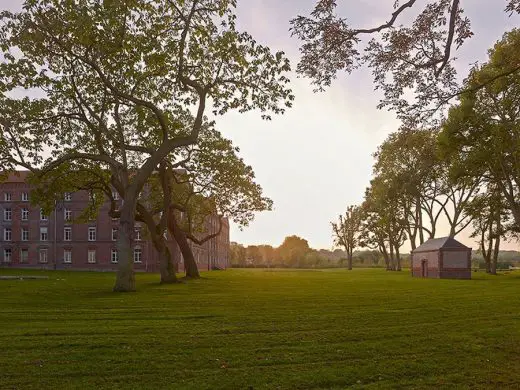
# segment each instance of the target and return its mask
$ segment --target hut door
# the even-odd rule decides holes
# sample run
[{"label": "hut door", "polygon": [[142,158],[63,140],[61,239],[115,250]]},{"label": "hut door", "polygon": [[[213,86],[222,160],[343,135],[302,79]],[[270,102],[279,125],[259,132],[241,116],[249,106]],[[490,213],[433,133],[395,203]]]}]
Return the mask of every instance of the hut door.
[{"label": "hut door", "polygon": [[421,263],[421,275],[424,279],[425,278],[428,276],[428,264],[427,260],[422,260]]}]

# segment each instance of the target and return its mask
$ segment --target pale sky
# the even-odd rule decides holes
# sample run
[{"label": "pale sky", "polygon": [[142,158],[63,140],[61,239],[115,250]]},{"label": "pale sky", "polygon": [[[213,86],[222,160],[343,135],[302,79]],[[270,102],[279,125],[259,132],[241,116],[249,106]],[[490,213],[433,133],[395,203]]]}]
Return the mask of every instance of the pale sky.
[{"label": "pale sky", "polygon": [[[311,247],[331,249],[332,245],[330,223],[351,204],[362,203],[364,191],[370,180],[373,161],[372,154],[389,133],[397,130],[400,124],[393,114],[375,109],[380,95],[374,91],[370,71],[360,70],[352,75],[340,74],[331,88],[323,93],[314,94],[308,80],[292,77],[292,86],[296,99],[294,107],[282,116],[274,116],[271,122],[262,121],[257,113],[240,114],[232,113],[218,119],[217,128],[241,148],[241,156],[253,167],[266,195],[274,200],[274,211],[258,214],[254,222],[242,231],[233,225],[230,239],[246,245],[257,244],[280,245],[285,236],[296,234],[308,240]],[[269,45],[273,50],[284,50],[290,59],[295,70],[299,57],[299,41],[289,36],[289,20],[298,14],[308,14],[316,0],[238,0],[238,27],[252,34],[258,42]],[[486,52],[505,32],[519,25],[520,18],[516,15],[510,18],[503,12],[506,0],[462,0],[462,5],[470,18],[475,36],[456,53],[462,77],[469,64],[486,59]],[[354,26],[369,27],[387,20],[392,11],[393,0],[338,0],[342,13]],[[20,8],[21,0],[0,0],[0,9],[15,9]],[[468,238],[469,233],[464,232],[457,238],[467,245],[477,248],[473,240]],[[504,245],[504,249],[519,249],[519,244]],[[421,8],[427,1],[419,0],[416,8]]]}]

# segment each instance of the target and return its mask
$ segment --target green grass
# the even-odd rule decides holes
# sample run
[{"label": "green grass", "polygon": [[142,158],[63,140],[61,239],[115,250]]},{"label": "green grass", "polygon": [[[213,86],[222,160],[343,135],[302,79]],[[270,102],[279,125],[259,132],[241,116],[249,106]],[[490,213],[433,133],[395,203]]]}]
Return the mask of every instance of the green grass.
[{"label": "green grass", "polygon": [[205,273],[202,280],[169,286],[159,286],[157,275],[137,274],[138,293],[112,294],[113,273],[56,272],[0,270],[0,274],[28,274],[49,275],[49,280],[0,281],[0,389],[334,389],[357,388],[369,389],[520,388],[520,273],[490,277],[478,272],[472,281],[412,279],[408,272],[390,273],[380,270],[267,271],[263,270],[235,270]]}]

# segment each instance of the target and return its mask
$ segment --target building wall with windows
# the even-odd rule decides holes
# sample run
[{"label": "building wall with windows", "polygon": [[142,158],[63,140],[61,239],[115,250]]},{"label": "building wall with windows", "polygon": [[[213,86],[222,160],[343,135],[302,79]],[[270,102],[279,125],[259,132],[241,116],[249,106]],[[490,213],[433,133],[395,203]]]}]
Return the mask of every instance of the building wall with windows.
[{"label": "building wall with windows", "polygon": [[229,230],[229,223],[227,218],[223,218],[221,222],[218,220],[221,218],[216,215],[212,215],[206,219],[205,227],[205,231],[197,235],[201,238],[206,236],[210,236],[218,232],[220,227],[220,223],[222,223],[222,227],[219,234],[215,237],[205,242],[201,245],[191,242],[190,243],[194,256],[195,260],[198,265],[199,270],[227,269],[230,265],[229,250],[230,243]]},{"label": "building wall with windows", "polygon": [[[30,202],[30,187],[25,181],[27,172],[20,172],[9,175],[6,181],[0,183],[0,266],[17,267],[98,270],[113,270],[117,269],[118,255],[116,244],[119,225],[118,219],[112,219],[108,214],[110,207],[108,201],[103,205],[96,220],[89,221],[85,223],[74,223],[74,219],[80,215],[89,201],[88,193],[82,191],[65,195],[63,200],[57,202],[55,209],[50,215],[44,215],[41,209]],[[158,272],[158,256],[151,242],[147,240],[144,228],[137,223],[133,247],[134,257],[134,269],[138,271]],[[229,248],[229,227],[226,219],[226,231],[222,230],[222,237],[218,237],[202,245],[200,250],[205,251],[203,256],[199,257],[201,270],[215,268],[227,268],[228,260],[226,248],[226,239]],[[183,259],[177,244],[171,240],[167,240],[173,259],[179,271],[183,271]],[[207,266],[209,264],[219,264],[218,267]]]}]

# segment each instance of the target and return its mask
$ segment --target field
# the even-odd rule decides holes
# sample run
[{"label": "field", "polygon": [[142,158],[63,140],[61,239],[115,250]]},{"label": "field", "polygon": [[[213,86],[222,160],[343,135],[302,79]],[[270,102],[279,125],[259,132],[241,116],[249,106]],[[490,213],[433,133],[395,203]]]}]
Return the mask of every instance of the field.
[{"label": "field", "polygon": [[137,274],[138,293],[117,294],[110,292],[115,275],[107,273],[55,272],[0,270],[0,275],[49,275],[49,280],[0,280],[0,389],[355,389],[520,388],[520,272],[492,277],[479,273],[470,281],[412,279],[408,272],[388,273],[382,270],[267,271],[263,270],[234,270],[205,273],[202,280],[167,286],[157,285],[158,275]]}]

